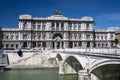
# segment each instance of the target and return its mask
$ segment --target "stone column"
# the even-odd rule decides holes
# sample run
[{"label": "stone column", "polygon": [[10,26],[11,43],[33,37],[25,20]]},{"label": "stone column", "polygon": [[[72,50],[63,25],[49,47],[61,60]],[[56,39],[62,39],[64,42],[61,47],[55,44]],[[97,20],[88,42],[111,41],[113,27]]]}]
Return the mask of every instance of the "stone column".
[{"label": "stone column", "polygon": [[77,40],[77,48],[79,48],[79,42]]},{"label": "stone column", "polygon": [[72,32],[74,29],[74,23],[72,23]]},{"label": "stone column", "polygon": [[44,40],[43,39],[43,33],[41,31],[41,35],[40,39]]},{"label": "stone column", "polygon": [[59,74],[64,74],[64,66],[63,61],[59,61]]},{"label": "stone column", "polygon": [[66,44],[65,43],[67,42],[63,42],[63,48],[66,48]]},{"label": "stone column", "polygon": [[57,49],[57,42],[54,42],[54,46],[55,44],[54,48]]},{"label": "stone column", "polygon": [[82,47],[85,48],[86,48],[86,42],[82,42]]},{"label": "stone column", "polygon": [[21,34],[22,33],[18,32],[18,40],[20,40]]},{"label": "stone column", "polygon": [[38,23],[36,21],[36,30],[38,30]]},{"label": "stone column", "polygon": [[91,80],[90,77],[91,79],[89,72],[84,71],[86,70],[81,70],[80,72],[79,70],[78,76],[79,74],[78,79],[79,80]]},{"label": "stone column", "polygon": [[61,23],[59,23],[59,31],[61,31]]},{"label": "stone column", "polygon": [[40,30],[42,30],[42,25],[43,25],[41,21]]},{"label": "stone column", "polygon": [[54,26],[56,32],[56,23],[54,23]]},{"label": "stone column", "polygon": [[60,49],[62,49],[62,42],[60,42]]}]

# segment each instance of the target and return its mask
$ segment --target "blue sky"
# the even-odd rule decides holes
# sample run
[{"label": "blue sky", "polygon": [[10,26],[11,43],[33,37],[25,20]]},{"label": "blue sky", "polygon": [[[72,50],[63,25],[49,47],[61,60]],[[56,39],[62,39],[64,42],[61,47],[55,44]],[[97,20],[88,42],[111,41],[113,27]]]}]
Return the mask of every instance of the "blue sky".
[{"label": "blue sky", "polygon": [[17,28],[18,26],[18,19],[19,15],[24,14],[29,14],[33,16],[34,17],[47,17],[53,15],[54,11],[56,10],[60,10],[64,16],[72,18],[80,18],[84,16],[89,16],[94,18],[95,23],[94,27],[96,28],[94,29],[105,29],[109,27],[115,27],[120,26],[120,0],[0,0],[0,26],[3,27],[13,27]]}]

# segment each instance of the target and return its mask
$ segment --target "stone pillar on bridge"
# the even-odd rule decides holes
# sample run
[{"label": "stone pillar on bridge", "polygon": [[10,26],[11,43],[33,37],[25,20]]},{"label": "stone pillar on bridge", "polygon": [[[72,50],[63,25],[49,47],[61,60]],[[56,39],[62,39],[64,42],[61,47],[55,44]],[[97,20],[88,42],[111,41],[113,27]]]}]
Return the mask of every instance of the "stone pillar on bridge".
[{"label": "stone pillar on bridge", "polygon": [[82,71],[81,69],[78,73],[78,80],[91,80],[91,76],[89,72],[90,66],[90,59],[88,57],[87,60],[86,66]]},{"label": "stone pillar on bridge", "polygon": [[64,74],[64,70],[63,61],[59,61],[59,74]]},{"label": "stone pillar on bridge", "polygon": [[59,64],[59,74],[77,74],[77,73],[71,66],[71,65],[66,62],[65,63],[62,61],[60,61]]},{"label": "stone pillar on bridge", "polygon": [[78,80],[91,80],[91,78],[89,72],[88,72],[85,70],[80,70],[78,74]]}]

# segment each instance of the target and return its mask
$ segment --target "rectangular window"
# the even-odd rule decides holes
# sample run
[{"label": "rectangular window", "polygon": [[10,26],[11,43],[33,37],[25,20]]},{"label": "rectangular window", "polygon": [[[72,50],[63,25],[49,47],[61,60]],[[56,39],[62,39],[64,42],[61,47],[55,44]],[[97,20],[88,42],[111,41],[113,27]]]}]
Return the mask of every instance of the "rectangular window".
[{"label": "rectangular window", "polygon": [[90,39],[90,35],[86,35],[86,39]]},{"label": "rectangular window", "polygon": [[64,23],[61,23],[61,30],[64,31]]},{"label": "rectangular window", "polygon": [[23,37],[23,39],[27,39],[27,34],[24,34]]},{"label": "rectangular window", "polygon": [[42,30],[45,30],[45,25],[46,24],[42,25]]},{"label": "rectangular window", "polygon": [[111,34],[110,39],[113,39],[113,35],[112,36]]},{"label": "rectangular window", "polygon": [[9,36],[6,36],[6,39],[9,39]]},{"label": "rectangular window", "polygon": [[10,39],[13,40],[13,36],[14,37],[12,34]]},{"label": "rectangular window", "polygon": [[74,30],[77,30],[77,24],[74,24]]},{"label": "rectangular window", "polygon": [[83,46],[82,45],[82,42],[79,42],[79,47]]},{"label": "rectangular window", "polygon": [[16,36],[16,40],[18,40],[18,36]]},{"label": "rectangular window", "polygon": [[81,24],[78,24],[78,30],[81,30]]},{"label": "rectangular window", "polygon": [[103,40],[103,36],[101,36],[102,41]]},{"label": "rectangular window", "polygon": [[107,36],[105,36],[105,40],[107,40]]},{"label": "rectangular window", "polygon": [[89,30],[89,24],[86,24],[86,30]]},{"label": "rectangular window", "polygon": [[79,39],[81,39],[81,35],[79,33]]},{"label": "rectangular window", "polygon": [[36,25],[34,23],[32,27],[34,29],[36,29]]}]

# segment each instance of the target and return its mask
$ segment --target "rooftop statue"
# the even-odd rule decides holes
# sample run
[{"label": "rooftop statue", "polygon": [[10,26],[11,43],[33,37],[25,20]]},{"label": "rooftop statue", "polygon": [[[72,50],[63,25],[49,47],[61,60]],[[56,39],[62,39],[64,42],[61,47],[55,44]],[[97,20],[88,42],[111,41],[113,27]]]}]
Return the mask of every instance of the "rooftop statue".
[{"label": "rooftop statue", "polygon": [[61,12],[58,10],[57,10],[53,13],[56,15],[61,15]]}]

